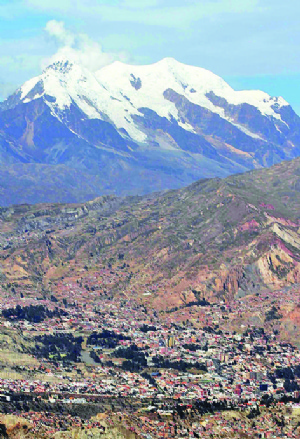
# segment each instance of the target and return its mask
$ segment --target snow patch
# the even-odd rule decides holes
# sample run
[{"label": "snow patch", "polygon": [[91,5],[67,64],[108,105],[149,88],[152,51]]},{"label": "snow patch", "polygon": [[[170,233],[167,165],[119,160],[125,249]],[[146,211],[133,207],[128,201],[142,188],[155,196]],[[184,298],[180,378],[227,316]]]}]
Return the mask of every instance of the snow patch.
[{"label": "snow patch", "polygon": [[178,121],[178,125],[187,131],[194,133],[196,133],[193,127],[189,124],[185,122],[185,123],[181,121]]},{"label": "snow patch", "polygon": [[227,119],[230,123],[236,127],[241,131],[247,135],[255,139],[257,139],[261,140],[265,142],[268,142],[260,136],[252,132],[245,127],[235,122],[231,119]]},{"label": "snow patch", "polygon": [[20,99],[23,100],[36,85],[39,82],[40,78],[39,76],[31,79],[24,83],[22,87],[20,88],[21,94]]}]

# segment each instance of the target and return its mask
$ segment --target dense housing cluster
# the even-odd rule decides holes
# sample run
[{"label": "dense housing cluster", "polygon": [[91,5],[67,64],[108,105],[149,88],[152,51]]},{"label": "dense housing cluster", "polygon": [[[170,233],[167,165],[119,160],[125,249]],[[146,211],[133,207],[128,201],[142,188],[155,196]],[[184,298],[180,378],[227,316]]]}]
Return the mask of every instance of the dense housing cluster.
[{"label": "dense housing cluster", "polygon": [[[246,429],[253,432],[251,437],[269,437],[269,432],[285,432],[286,437],[297,437],[297,404],[300,399],[300,353],[296,347],[280,339],[276,330],[270,330],[254,325],[241,325],[239,332],[226,327],[226,318],[247,308],[243,298],[227,304],[205,301],[164,314],[149,309],[132,299],[101,297],[101,301],[95,300],[92,286],[88,300],[82,300],[78,283],[64,286],[64,300],[23,298],[10,297],[9,301],[3,296],[0,306],[2,332],[9,338],[21,333],[23,346],[10,366],[1,363],[0,374],[1,411],[22,416],[32,422],[34,431],[60,431],[63,424],[67,430],[77,426],[104,429],[104,425],[94,419],[98,411],[105,411],[111,425],[121,424],[144,438],[169,437],[208,437],[212,434],[231,432],[231,437],[240,437],[238,433]],[[278,412],[283,406],[285,415],[283,422]],[[31,366],[21,364],[25,355]],[[254,296],[250,305],[255,310],[256,300]],[[225,322],[222,330],[219,322]]]}]

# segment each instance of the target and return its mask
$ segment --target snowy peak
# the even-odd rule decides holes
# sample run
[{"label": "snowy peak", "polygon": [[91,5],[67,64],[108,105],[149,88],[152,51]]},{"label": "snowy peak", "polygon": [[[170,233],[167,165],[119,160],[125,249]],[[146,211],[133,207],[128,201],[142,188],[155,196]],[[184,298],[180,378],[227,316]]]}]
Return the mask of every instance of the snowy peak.
[{"label": "snowy peak", "polygon": [[117,61],[101,69],[94,74],[86,69],[68,60],[61,60],[47,67],[41,76],[32,79],[24,84],[19,91],[22,102],[27,103],[45,95],[53,97],[52,102],[47,104],[51,107],[52,112],[57,113],[68,109],[73,101],[88,118],[102,119],[104,113],[117,129],[123,129],[137,141],[145,140],[145,135],[135,128],[131,115],[139,115],[139,108],[148,108],[162,117],[179,121],[180,117],[175,104],[166,99],[165,90],[170,89],[183,96],[191,103],[203,107],[227,120],[231,120],[226,112],[223,105],[210,97],[212,93],[228,104],[238,106],[244,104],[250,105],[258,109],[262,115],[281,120],[279,108],[289,104],[281,98],[272,98],[266,93],[259,91],[234,91],[222,78],[203,68],[186,65],[179,62],[172,58],[165,58],[155,64],[147,65],[130,65]]},{"label": "snowy peak", "polygon": [[[205,69],[183,64],[171,58],[166,58],[154,64],[142,66],[128,65],[120,62],[116,62],[103,68],[95,74],[99,82],[103,83],[113,93],[125,94],[127,96],[132,95],[133,100],[137,100],[137,105],[144,106],[148,106],[162,116],[168,117],[168,110],[174,118],[176,112],[165,105],[162,106],[162,102],[164,93],[167,89],[171,89],[178,93],[183,95],[192,103],[203,106],[208,109],[224,117],[224,113],[219,106],[214,105],[207,97],[208,92],[213,91],[215,95],[224,99],[230,104],[235,105],[239,105],[246,103],[255,107],[264,115],[271,116],[278,119],[280,118],[279,114],[271,107],[275,104],[280,107],[288,104],[283,98],[272,98],[268,94],[261,91],[235,91],[220,77]],[[143,99],[146,105],[141,105]]]},{"label": "snowy peak", "polygon": [[[279,119],[278,108],[289,104],[282,98],[273,98],[261,91],[234,91],[222,78],[203,68],[186,65],[179,62],[172,58],[165,58],[155,64],[147,65],[130,65],[117,61],[99,70],[95,74],[69,60],[62,60],[54,63],[47,67],[41,75],[26,82],[19,91],[20,99],[25,103],[38,98],[46,94],[56,98],[56,106],[61,109],[69,106],[72,101],[78,101],[77,96],[91,99],[94,107],[104,102],[98,95],[105,94],[104,90],[109,92],[108,98],[117,99],[123,101],[129,99],[136,110],[140,107],[148,107],[163,117],[177,116],[174,107],[164,103],[164,93],[167,89],[171,89],[187,98],[190,102],[204,107],[224,117],[224,112],[207,97],[208,93],[212,92],[217,96],[222,98],[232,105],[239,105],[246,103],[255,107],[264,115],[271,116]],[[97,117],[93,111],[93,117]]]},{"label": "snowy peak", "polygon": [[[130,65],[117,61],[94,73],[79,65],[67,59],[58,61],[47,67],[41,75],[26,82],[17,93],[18,100],[25,104],[42,97],[52,114],[61,120],[65,120],[64,113],[69,112],[72,104],[76,105],[82,114],[83,118],[109,121],[122,137],[131,139],[136,142],[145,144],[149,143],[149,132],[141,121],[145,114],[144,109],[150,110],[161,118],[165,118],[169,121],[176,121],[179,126],[190,132],[197,133],[199,130],[179,108],[178,99],[170,98],[169,90],[177,94],[185,103],[181,102],[180,106],[195,105],[217,115],[251,137],[266,140],[264,133],[258,132],[255,127],[248,123],[248,116],[241,117],[241,108],[245,103],[263,116],[269,118],[277,131],[282,132],[282,124],[288,123],[282,119],[281,108],[289,104],[282,98],[273,98],[261,91],[234,91],[222,78],[203,68],[183,64],[172,58],[165,58],[158,62],[150,65]],[[9,105],[15,105],[15,97]],[[274,121],[279,122],[275,127]]]},{"label": "snowy peak", "polygon": [[[41,75],[25,83],[21,88],[21,98],[25,103],[37,98],[45,94],[51,96],[56,99],[56,106],[62,109],[69,106],[72,100],[78,93],[83,94],[89,94],[93,86],[99,85],[93,75],[87,70],[76,64],[66,61],[59,61],[47,67]],[[36,87],[37,83],[43,86],[43,93],[33,95],[33,91]]]},{"label": "snowy peak", "polygon": [[167,89],[171,89],[181,95],[185,96],[189,101],[218,113],[222,112],[205,96],[207,92],[213,89],[219,91],[227,88],[231,89],[229,85],[219,77],[204,69],[184,65],[170,58],[167,58],[154,64],[142,66],[128,65],[120,62],[116,62],[99,70],[95,75],[98,81],[108,90],[111,97],[117,102],[121,102],[125,105],[124,110],[122,127],[128,131],[128,115],[135,115],[139,114],[139,109],[143,108],[147,108],[153,111],[161,117],[165,117],[169,120],[174,119],[180,122],[180,118],[176,105],[165,98],[164,94]]},{"label": "snowy peak", "polygon": [[45,73],[49,71],[53,71],[58,72],[64,74],[68,73],[72,70],[74,66],[74,62],[72,62],[68,60],[62,60],[55,62],[46,67],[46,68],[43,73]]},{"label": "snowy peak", "polygon": [[0,105],[0,163],[27,163],[24,169],[24,175],[30,175],[30,164],[40,164],[48,175],[48,167],[62,165],[71,171],[60,170],[63,174],[63,180],[68,187],[69,172],[82,180],[76,187],[82,187],[84,195],[93,193],[93,187],[101,188],[102,193],[134,194],[179,187],[201,178],[216,177],[266,166],[300,156],[300,119],[283,98],[274,98],[261,91],[235,91],[221,78],[208,70],[183,64],[171,58],[166,58],[154,64],[142,66],[116,62],[96,72],[92,72],[74,62],[62,60],[47,67],[42,74],[28,81],[13,95]]},{"label": "snowy peak", "polygon": [[[232,89],[226,82],[216,75],[207,70],[182,64],[171,58],[166,58],[152,65],[128,65],[120,62],[116,62],[99,70],[95,75],[99,82],[103,83],[111,89],[133,92],[132,88],[138,91],[132,82],[132,79],[139,80],[140,86],[138,89],[142,91],[144,95],[149,94],[155,95],[159,94],[161,98],[166,89],[171,88],[178,92],[187,93],[199,93],[204,94],[211,90],[215,90]],[[198,87],[196,91],[194,87]]]},{"label": "snowy peak", "polygon": [[60,117],[62,112],[69,111],[72,104],[75,104],[85,116],[90,119],[102,119],[102,110],[105,110],[105,104],[109,99],[107,92],[91,72],[75,63],[68,61],[59,61],[47,67],[41,75],[26,82],[19,91],[20,99],[25,104],[39,98],[44,98],[45,103],[50,107],[52,114]]},{"label": "snowy peak", "polygon": [[[25,103],[42,96],[45,93],[52,93],[53,97],[59,93],[62,85],[73,76],[78,76],[78,71],[82,70],[78,66],[75,67],[73,63],[67,60],[53,63],[46,68],[40,76],[33,78],[25,83],[20,89],[21,93],[21,99],[26,100]],[[61,83],[56,85],[56,89],[51,90],[51,81],[54,83],[55,79]],[[40,84],[40,90],[36,90],[41,92],[39,93],[34,93],[35,88],[36,89],[36,84]]]}]

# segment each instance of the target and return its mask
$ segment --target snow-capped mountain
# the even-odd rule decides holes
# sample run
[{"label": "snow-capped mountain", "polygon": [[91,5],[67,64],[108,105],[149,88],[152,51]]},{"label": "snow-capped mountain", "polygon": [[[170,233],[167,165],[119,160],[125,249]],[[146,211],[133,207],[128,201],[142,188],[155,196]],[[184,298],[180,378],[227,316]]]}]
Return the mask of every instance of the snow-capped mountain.
[{"label": "snow-capped mountain", "polygon": [[[270,116],[281,121],[280,115],[274,111],[273,106],[281,107],[289,104],[281,98],[272,98],[262,91],[234,91],[224,80],[207,70],[182,64],[171,58],[167,58],[153,65],[143,66],[132,66],[116,62],[96,72],[96,78],[109,91],[110,95],[122,102],[129,97],[130,107],[126,109],[135,115],[139,108],[145,107],[154,111],[161,117],[165,117],[169,120],[174,119],[185,129],[195,131],[181,120],[179,111],[174,102],[169,99],[165,93],[168,90],[172,90],[185,98],[190,102],[205,108],[232,122],[221,106],[216,105],[208,94],[214,92],[217,96],[225,99],[229,104],[238,105],[245,103],[252,105],[259,109],[262,115]],[[241,131],[246,129],[241,125]]]},{"label": "snow-capped mountain", "polygon": [[[185,65],[167,57],[156,64],[144,66],[134,66],[116,62],[94,73],[68,60],[59,61],[49,67],[39,76],[28,81],[0,106],[0,166],[9,163],[12,170],[9,175],[15,177],[20,164],[29,170],[31,190],[35,188],[34,177],[39,176],[39,185],[48,184],[46,173],[55,170],[54,175],[60,176],[60,166],[64,167],[63,177],[58,182],[63,193],[67,174],[76,171],[78,186],[82,180],[88,185],[87,193],[81,191],[79,198],[72,194],[72,200],[79,200],[103,193],[131,194],[181,186],[202,177],[222,176],[265,166],[300,155],[300,119],[284,99],[272,97],[261,91],[234,91],[222,78],[202,68]],[[36,201],[51,200],[46,191]],[[64,201],[69,199],[68,189],[59,200]],[[58,189],[53,182],[53,198]],[[31,168],[34,163],[35,175],[31,175]],[[34,194],[28,201],[35,201]]]}]

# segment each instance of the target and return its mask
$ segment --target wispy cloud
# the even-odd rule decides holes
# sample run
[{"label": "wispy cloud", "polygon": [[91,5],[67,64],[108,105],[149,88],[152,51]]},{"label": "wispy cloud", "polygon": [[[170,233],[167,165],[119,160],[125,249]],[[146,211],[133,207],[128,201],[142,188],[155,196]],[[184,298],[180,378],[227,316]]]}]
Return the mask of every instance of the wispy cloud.
[{"label": "wispy cloud", "polygon": [[116,53],[109,53],[104,51],[100,43],[94,41],[87,35],[82,33],[76,34],[65,28],[65,23],[54,20],[50,20],[46,25],[45,30],[48,34],[48,35],[56,40],[60,46],[56,53],[50,57],[46,58],[42,60],[42,66],[43,68],[56,61],[63,59],[68,59],[78,63],[84,66],[90,70],[95,71],[108,64],[116,60],[126,61],[128,59],[128,55],[124,52]]},{"label": "wispy cloud", "polygon": [[60,42],[67,46],[72,46],[75,42],[75,35],[71,32],[65,28],[65,26],[64,22],[55,20],[52,20],[47,22],[45,29],[48,34],[53,37],[54,37]]}]

